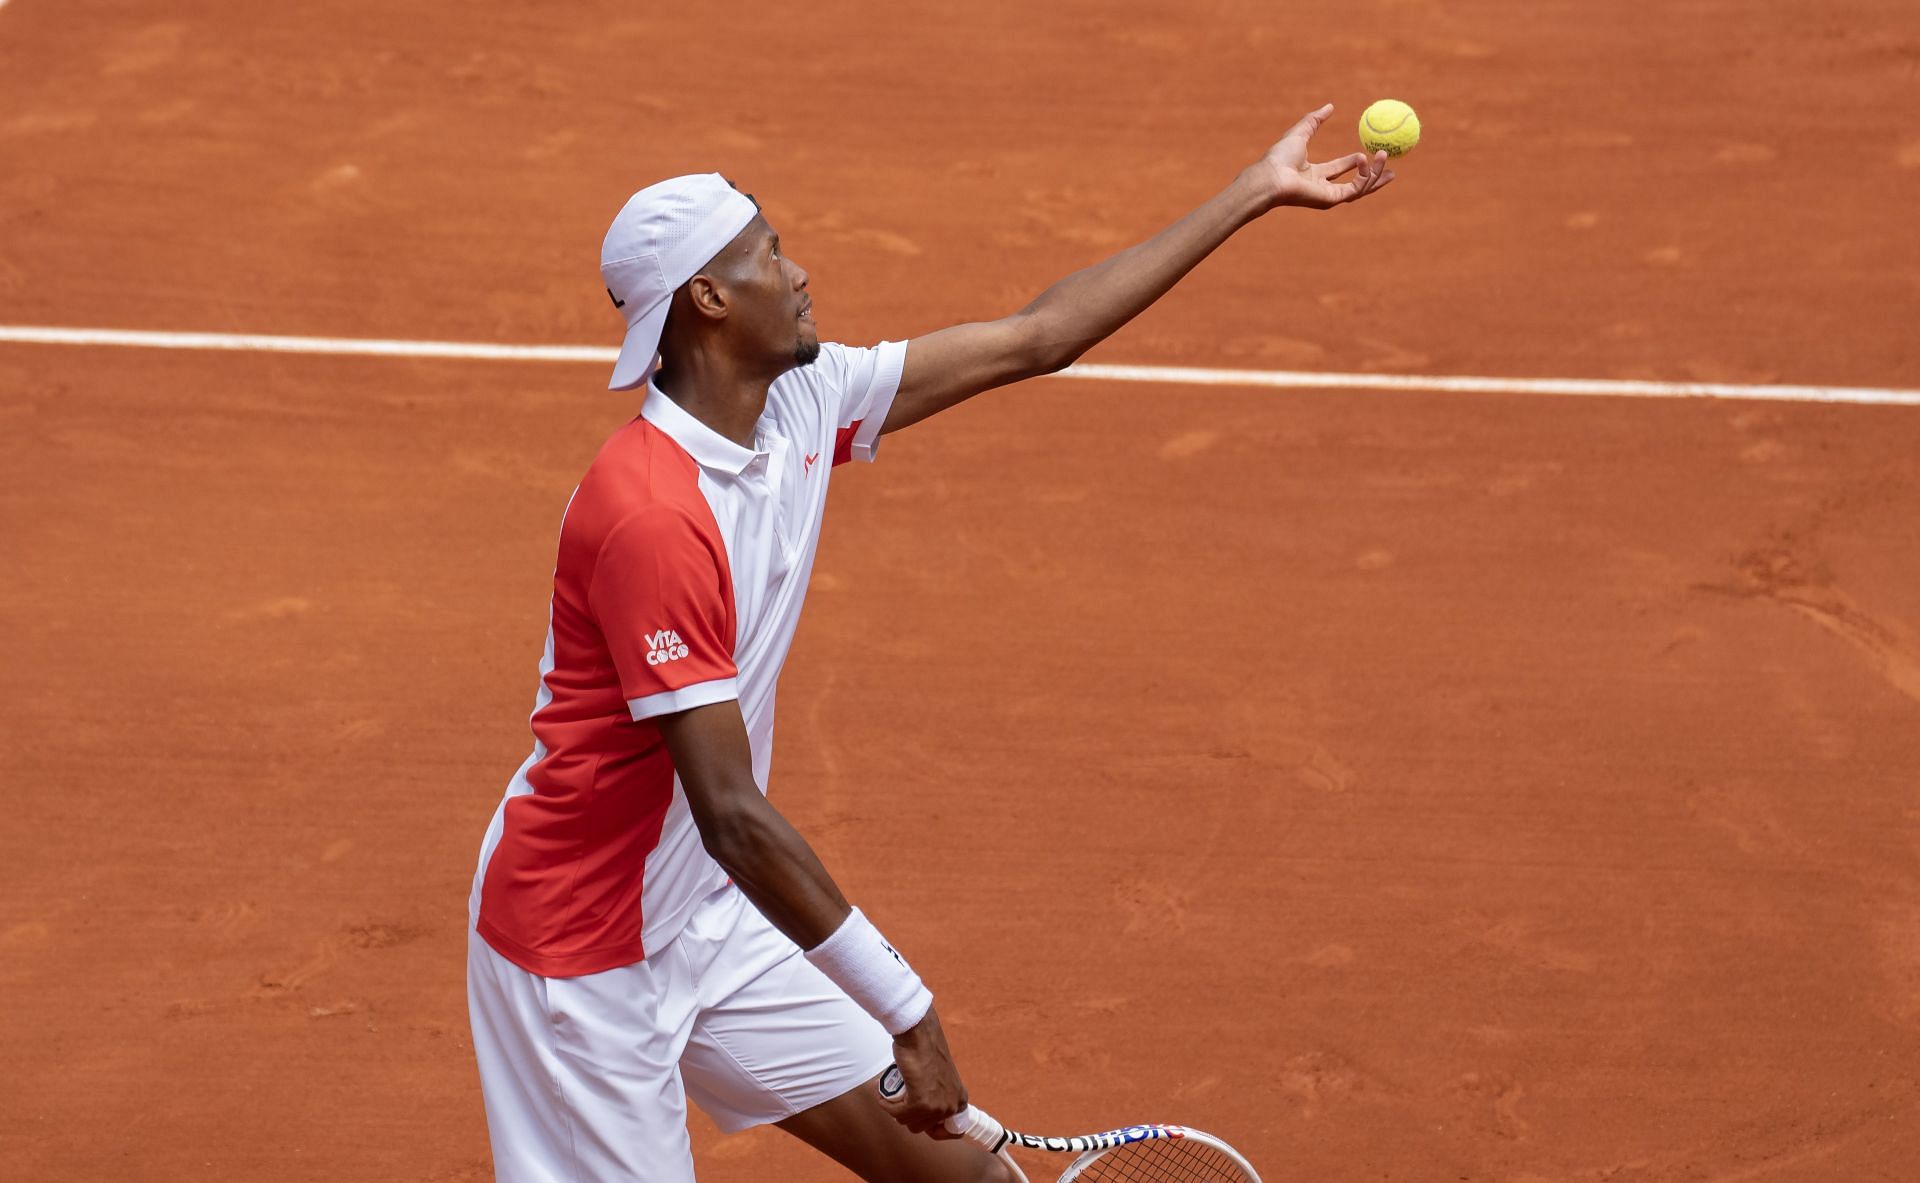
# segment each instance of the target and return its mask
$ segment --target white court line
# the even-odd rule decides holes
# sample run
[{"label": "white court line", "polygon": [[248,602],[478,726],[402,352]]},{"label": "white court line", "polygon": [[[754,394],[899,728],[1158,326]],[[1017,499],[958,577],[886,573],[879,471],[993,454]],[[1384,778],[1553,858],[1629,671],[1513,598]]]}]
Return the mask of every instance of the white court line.
[{"label": "white court line", "polygon": [[0,326],[0,342],[87,346],[118,346],[144,348],[474,360],[507,360],[611,363],[618,357],[616,348],[593,346],[525,346],[472,343],[211,333],[56,328],[32,326]]},{"label": "white court line", "polygon": [[[1191,368],[1080,363],[1054,376],[1063,378],[1184,385],[1296,389],[1341,389],[1571,396],[1697,398],[1920,406],[1920,390],[1798,385],[1756,385],[1589,379],[1543,379]],[[481,343],[64,328],[29,326],[0,326],[0,342],[39,344],[468,360],[497,360],[611,364],[619,352],[613,347],[570,345],[508,345]]]},{"label": "white court line", "polygon": [[1635,380],[1523,378],[1293,371],[1230,370],[1090,364],[1075,364],[1057,377],[1199,385],[1368,390],[1658,398],[1704,398],[1920,406],[1920,390],[1798,385],[1750,385],[1719,383],[1687,383]]}]

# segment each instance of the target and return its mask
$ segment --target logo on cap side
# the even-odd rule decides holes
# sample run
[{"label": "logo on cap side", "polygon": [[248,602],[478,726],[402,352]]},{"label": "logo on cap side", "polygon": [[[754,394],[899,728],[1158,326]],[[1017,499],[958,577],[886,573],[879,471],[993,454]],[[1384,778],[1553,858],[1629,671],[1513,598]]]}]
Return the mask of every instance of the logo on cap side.
[{"label": "logo on cap side", "polygon": [[625,301],[620,298],[612,292],[609,286],[607,293],[616,309],[625,308]]}]

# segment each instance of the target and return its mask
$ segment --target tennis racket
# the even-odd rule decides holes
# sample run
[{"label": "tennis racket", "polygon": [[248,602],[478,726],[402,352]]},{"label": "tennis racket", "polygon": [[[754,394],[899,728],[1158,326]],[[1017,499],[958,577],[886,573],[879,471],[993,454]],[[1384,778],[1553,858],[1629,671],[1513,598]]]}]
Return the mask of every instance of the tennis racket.
[{"label": "tennis racket", "polygon": [[[1077,1156],[1059,1177],[1060,1183],[1258,1183],[1259,1175],[1243,1156],[1218,1137],[1188,1127],[1165,1124],[1133,1125],[1093,1134],[1070,1137],[1045,1137],[1009,1130],[989,1114],[970,1104],[966,1110],[946,1119],[947,1129],[995,1154],[1014,1148]],[[892,1100],[906,1088],[897,1066],[890,1066],[882,1076],[878,1086],[882,1096]]]}]

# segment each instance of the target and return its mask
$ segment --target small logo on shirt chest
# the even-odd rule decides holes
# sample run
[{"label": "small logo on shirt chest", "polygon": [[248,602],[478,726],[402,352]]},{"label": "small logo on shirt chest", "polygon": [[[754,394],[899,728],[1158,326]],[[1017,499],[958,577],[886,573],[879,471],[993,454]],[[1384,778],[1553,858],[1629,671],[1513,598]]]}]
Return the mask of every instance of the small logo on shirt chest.
[{"label": "small logo on shirt chest", "polygon": [[804,470],[803,475],[810,477],[812,467],[819,456],[819,452],[804,455]]},{"label": "small logo on shirt chest", "polygon": [[670,630],[661,630],[645,637],[648,646],[647,663],[656,666],[688,656],[689,648],[684,644],[676,631]]}]

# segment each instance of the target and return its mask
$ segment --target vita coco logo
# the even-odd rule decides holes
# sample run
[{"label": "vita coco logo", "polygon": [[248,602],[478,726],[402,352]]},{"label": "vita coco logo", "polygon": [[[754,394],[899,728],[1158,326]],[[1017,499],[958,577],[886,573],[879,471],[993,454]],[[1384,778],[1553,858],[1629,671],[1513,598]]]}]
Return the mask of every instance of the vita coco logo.
[{"label": "vita coco logo", "polygon": [[645,637],[648,646],[647,663],[656,666],[688,656],[689,648],[682,641],[678,633],[672,630],[661,630]]}]

